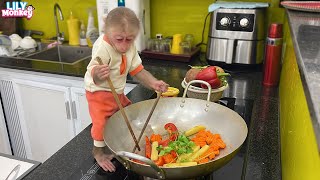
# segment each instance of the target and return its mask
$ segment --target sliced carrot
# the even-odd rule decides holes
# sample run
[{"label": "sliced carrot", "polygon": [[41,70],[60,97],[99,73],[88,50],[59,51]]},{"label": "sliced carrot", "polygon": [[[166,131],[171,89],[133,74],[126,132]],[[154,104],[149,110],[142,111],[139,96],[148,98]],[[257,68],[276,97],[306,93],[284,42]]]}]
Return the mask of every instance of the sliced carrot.
[{"label": "sliced carrot", "polygon": [[208,150],[198,158],[200,159],[205,158],[209,156],[210,154],[214,154],[214,150],[213,150],[209,148],[209,150]]},{"label": "sliced carrot", "polygon": [[162,136],[159,134],[152,134],[150,137],[150,139],[151,143],[156,141],[160,142],[162,140]]},{"label": "sliced carrot", "polygon": [[204,137],[205,139],[206,135],[206,131],[204,130],[199,131],[196,135],[197,139],[199,137]]},{"label": "sliced carrot", "polygon": [[220,147],[214,142],[213,141],[210,145],[210,148],[214,150],[218,150]]},{"label": "sliced carrot", "polygon": [[199,164],[200,164],[204,163],[209,162],[209,158],[202,158],[204,159],[200,159],[200,160],[196,162]]},{"label": "sliced carrot", "polygon": [[147,135],[145,138],[146,143],[145,141],[145,156],[150,159],[151,157],[151,144]]},{"label": "sliced carrot", "polygon": [[221,138],[220,134],[213,134],[215,140],[216,139],[221,139]]},{"label": "sliced carrot", "polygon": [[212,143],[214,139],[213,140],[213,136],[208,136],[206,139],[206,143],[209,144],[211,144]]},{"label": "sliced carrot", "polygon": [[201,147],[205,146],[206,145],[207,145],[205,141],[194,141],[195,144]]},{"label": "sliced carrot", "polygon": [[226,147],[225,143],[221,140],[223,139],[217,139],[216,141],[218,146],[223,149]]},{"label": "sliced carrot", "polygon": [[176,158],[173,157],[171,153],[163,155],[163,157],[165,164],[172,163],[174,163]]},{"label": "sliced carrot", "polygon": [[206,141],[206,137],[196,137],[192,139],[196,141],[201,141],[205,142]]},{"label": "sliced carrot", "polygon": [[215,158],[215,153],[213,153],[209,155],[209,159],[212,160]]}]

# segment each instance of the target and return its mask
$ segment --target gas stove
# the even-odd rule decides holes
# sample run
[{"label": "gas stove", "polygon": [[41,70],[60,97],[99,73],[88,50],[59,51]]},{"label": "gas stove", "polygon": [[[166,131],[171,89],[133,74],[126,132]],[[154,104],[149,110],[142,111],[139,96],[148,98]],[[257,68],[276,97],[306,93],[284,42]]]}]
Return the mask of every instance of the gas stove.
[{"label": "gas stove", "polygon": [[[89,157],[85,162],[84,160],[81,166],[67,179],[74,180],[149,180],[152,178],[143,177],[125,169],[116,159],[113,159],[113,163],[115,164],[117,171],[112,173],[106,172],[101,169],[93,157]],[[247,140],[246,140],[239,151],[232,160],[221,168],[215,171],[209,175],[196,178],[195,180],[212,180],[210,179],[219,180],[221,179],[226,180],[230,180],[241,179],[244,163],[245,155],[247,147]],[[245,121],[249,130],[253,104],[253,100],[248,100],[232,98],[225,97],[220,99],[218,103],[231,109],[238,113]]]}]

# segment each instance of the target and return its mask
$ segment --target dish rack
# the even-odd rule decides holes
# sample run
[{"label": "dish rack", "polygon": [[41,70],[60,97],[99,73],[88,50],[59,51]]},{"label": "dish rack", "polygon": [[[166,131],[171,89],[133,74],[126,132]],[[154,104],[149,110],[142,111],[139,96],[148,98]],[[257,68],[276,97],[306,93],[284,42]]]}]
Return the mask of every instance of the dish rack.
[{"label": "dish rack", "polygon": [[[210,90],[202,88],[191,85],[190,85],[187,91],[187,95],[189,98],[193,98],[207,100],[208,92]],[[215,102],[217,102],[222,97],[224,90],[228,88],[228,84],[226,84],[226,85],[219,88],[213,89],[211,91],[210,101]],[[186,82],[185,77],[181,83],[182,87],[185,89],[188,83]],[[202,82],[201,81],[202,80],[197,80],[198,82]],[[203,82],[205,82],[206,81],[202,81]],[[204,84],[206,83],[202,83]]]}]

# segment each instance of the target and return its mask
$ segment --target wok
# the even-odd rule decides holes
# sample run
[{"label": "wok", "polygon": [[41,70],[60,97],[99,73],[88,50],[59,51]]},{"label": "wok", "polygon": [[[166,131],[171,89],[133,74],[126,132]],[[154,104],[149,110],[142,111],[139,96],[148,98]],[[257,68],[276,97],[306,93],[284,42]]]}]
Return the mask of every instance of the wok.
[{"label": "wok", "polygon": [[[219,133],[226,144],[226,148],[221,150],[219,155],[213,160],[206,163],[188,167],[179,167],[171,168],[159,167],[153,163],[154,162],[144,156],[145,141],[143,137],[139,144],[142,149],[140,152],[132,153],[131,152],[135,145],[130,133],[119,111],[110,117],[105,126],[104,133],[104,139],[107,145],[121,163],[128,169],[144,176],[161,179],[184,179],[193,178],[209,174],[221,167],[231,160],[239,150],[246,138],[248,130],[245,122],[242,117],[232,110],[216,103],[209,101],[210,97],[210,92],[208,95],[207,101],[198,99],[186,98],[186,92],[189,86],[194,83],[205,83],[211,92],[211,88],[209,84],[202,81],[195,80],[188,83],[186,88],[182,97],[161,98],[156,108],[142,137],[149,136],[153,133],[162,134],[166,134],[164,127],[166,123],[171,122],[175,124],[180,131],[184,131],[197,125],[203,125],[213,133]],[[142,128],[155,99],[143,101],[128,106],[124,108],[134,131],[137,137],[140,133]],[[147,164],[140,164],[131,160],[136,159],[144,162]]]}]

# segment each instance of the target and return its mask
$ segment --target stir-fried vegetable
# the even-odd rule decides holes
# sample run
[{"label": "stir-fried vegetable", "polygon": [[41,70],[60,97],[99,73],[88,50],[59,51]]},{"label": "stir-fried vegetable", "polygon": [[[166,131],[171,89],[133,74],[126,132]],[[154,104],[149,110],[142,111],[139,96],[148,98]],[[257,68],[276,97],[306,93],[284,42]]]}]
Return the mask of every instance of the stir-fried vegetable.
[{"label": "stir-fried vegetable", "polygon": [[146,157],[154,161],[156,165],[160,166],[169,167],[173,167],[190,166],[202,163],[206,163],[215,158],[215,156],[219,155],[219,150],[227,147],[221,138],[220,134],[214,134],[209,131],[206,131],[204,126],[199,125],[192,128],[179,135],[179,132],[176,126],[172,123],[167,123],[164,127],[168,133],[168,138],[163,140],[162,136],[158,134],[152,134],[150,137],[150,141],[146,136]]}]

